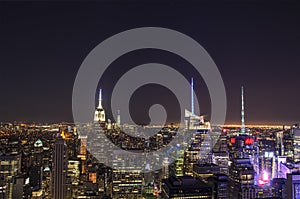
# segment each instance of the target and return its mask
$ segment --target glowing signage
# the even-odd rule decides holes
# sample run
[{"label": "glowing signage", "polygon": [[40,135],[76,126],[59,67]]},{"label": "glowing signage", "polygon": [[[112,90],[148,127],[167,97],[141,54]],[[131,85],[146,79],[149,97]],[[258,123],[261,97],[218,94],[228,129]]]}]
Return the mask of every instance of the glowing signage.
[{"label": "glowing signage", "polygon": [[254,139],[251,137],[247,137],[244,142],[246,146],[247,145],[252,145],[254,143]]},{"label": "glowing signage", "polygon": [[262,176],[260,179],[259,177],[258,184],[262,186],[269,183],[270,179],[268,172],[264,171],[263,170]]}]

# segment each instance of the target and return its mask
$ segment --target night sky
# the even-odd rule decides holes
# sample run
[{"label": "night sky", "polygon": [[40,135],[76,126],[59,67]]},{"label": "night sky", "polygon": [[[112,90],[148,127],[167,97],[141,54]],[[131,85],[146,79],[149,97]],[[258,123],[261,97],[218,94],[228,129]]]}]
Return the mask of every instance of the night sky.
[{"label": "night sky", "polygon": [[[0,64],[1,68],[0,77],[0,121],[24,121],[49,122],[72,121],[72,90],[77,71],[84,59],[92,49],[105,39],[119,32],[133,28],[150,26],[170,28],[181,32],[195,39],[206,49],[217,65],[223,78],[226,89],[228,106],[227,117],[227,123],[239,123],[240,117],[240,86],[245,86],[246,123],[251,124],[259,123],[290,124],[300,121],[300,3],[296,1],[247,1],[243,0],[239,1],[137,1],[112,1],[84,2],[16,2],[0,1]],[[187,64],[167,53],[154,51],[128,53],[112,64],[113,68],[102,81],[104,101],[111,89],[112,83],[121,73],[118,67],[139,64],[155,60],[179,68]],[[209,115],[210,105],[207,89],[201,78],[195,78],[196,94],[201,96],[200,106],[204,113]],[[192,70],[187,70],[184,75],[188,78],[194,75]]]}]

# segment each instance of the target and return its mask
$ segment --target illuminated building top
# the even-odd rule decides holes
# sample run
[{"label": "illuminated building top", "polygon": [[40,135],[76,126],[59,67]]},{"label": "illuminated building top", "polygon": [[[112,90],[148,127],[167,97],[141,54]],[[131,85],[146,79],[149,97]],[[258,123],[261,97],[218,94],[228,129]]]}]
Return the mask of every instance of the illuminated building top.
[{"label": "illuminated building top", "polygon": [[95,111],[94,118],[94,122],[98,122],[102,123],[105,122],[105,112],[102,106],[102,89],[100,89],[99,94],[98,102],[98,106]]}]

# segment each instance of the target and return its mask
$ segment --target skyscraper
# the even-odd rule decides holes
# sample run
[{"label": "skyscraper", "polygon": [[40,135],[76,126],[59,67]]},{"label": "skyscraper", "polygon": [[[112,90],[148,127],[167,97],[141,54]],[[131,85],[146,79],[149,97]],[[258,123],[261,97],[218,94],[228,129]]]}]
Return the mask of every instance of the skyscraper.
[{"label": "skyscraper", "polygon": [[76,160],[68,160],[67,171],[66,194],[66,198],[77,198],[78,196],[79,189],[80,173],[80,161]]},{"label": "skyscraper", "polygon": [[102,89],[100,89],[99,94],[98,102],[98,106],[95,111],[94,118],[94,122],[104,123],[105,121],[105,112],[102,106]]},{"label": "skyscraper", "polygon": [[53,158],[53,171],[52,176],[53,174],[52,194],[52,198],[55,199],[64,199],[65,197],[66,178],[67,172],[67,149],[66,144],[64,140],[61,135],[62,134],[58,134],[55,146]]},{"label": "skyscraper", "polygon": [[112,194],[114,199],[140,199],[142,198],[143,182],[145,178],[144,173],[141,172],[141,167],[135,164],[135,159],[133,154],[133,156],[129,156],[121,150],[117,150],[113,151],[113,162],[114,168],[112,171]]},{"label": "skyscraper", "polygon": [[236,136],[230,137],[229,148],[229,155],[231,163],[229,167],[229,172],[230,182],[229,184],[230,198],[253,198],[255,194],[255,184],[256,184],[259,172],[259,150],[257,141],[256,137],[251,135],[246,132],[245,122],[244,101],[244,90],[242,86],[241,91],[241,128],[240,133]]},{"label": "skyscraper", "polygon": [[233,159],[233,161],[229,169],[230,182],[229,183],[229,198],[236,199],[243,199],[254,198],[255,194],[255,171],[252,164],[251,163],[249,158],[235,158],[237,159]]},{"label": "skyscraper", "polygon": [[12,192],[17,189],[16,188],[17,184],[16,183],[15,184],[17,175],[20,173],[21,167],[21,156],[19,155],[1,155],[0,158],[0,198],[16,198],[19,196],[15,196],[16,192]]},{"label": "skyscraper", "polygon": [[293,145],[294,151],[293,158],[295,163],[300,162],[300,128],[296,127],[292,127],[291,132],[292,130],[293,140]]},{"label": "skyscraper", "polygon": [[43,144],[41,140],[39,138],[34,144],[34,151],[31,157],[32,161],[32,163],[29,169],[29,175],[30,185],[34,191],[36,191],[42,188],[42,168],[43,150]]}]

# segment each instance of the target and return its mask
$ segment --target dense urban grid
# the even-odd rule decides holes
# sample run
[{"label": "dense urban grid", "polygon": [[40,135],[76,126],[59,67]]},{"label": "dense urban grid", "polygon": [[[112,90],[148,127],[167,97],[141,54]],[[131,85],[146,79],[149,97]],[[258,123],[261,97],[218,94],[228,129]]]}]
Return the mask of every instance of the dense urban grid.
[{"label": "dense urban grid", "polygon": [[[88,150],[89,133],[83,134],[75,124],[66,123],[54,124],[38,124],[17,122],[9,123],[1,123],[0,134],[0,198],[64,199],[68,198],[114,198],[118,199],[159,198],[213,198],[217,199],[284,198],[300,198],[300,129],[298,124],[287,126],[246,126],[244,116],[244,95],[242,87],[241,100],[241,126],[214,126],[202,116],[195,115],[194,110],[186,111],[185,119],[186,119],[185,133],[196,132],[191,142],[182,141],[181,145],[188,145],[183,149],[179,147],[176,151],[176,159],[173,163],[167,158],[163,159],[164,165],[160,170],[145,172],[136,167],[122,169],[110,168]],[[146,152],[157,150],[168,145],[177,134],[178,127],[174,124],[167,125],[148,139],[132,137],[123,132],[130,130],[135,131],[141,130],[128,124],[122,124],[120,111],[115,123],[106,118],[105,111],[102,105],[101,92],[100,90],[99,104],[95,111],[94,121],[84,127],[90,129],[98,129],[120,149],[112,152],[118,165],[122,163],[122,150],[132,150]],[[158,127],[144,126],[140,129],[156,131]],[[107,148],[103,150],[111,150]]]}]

